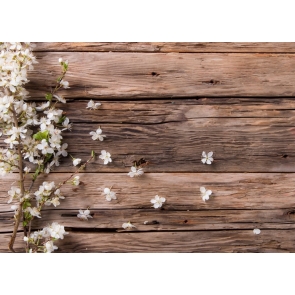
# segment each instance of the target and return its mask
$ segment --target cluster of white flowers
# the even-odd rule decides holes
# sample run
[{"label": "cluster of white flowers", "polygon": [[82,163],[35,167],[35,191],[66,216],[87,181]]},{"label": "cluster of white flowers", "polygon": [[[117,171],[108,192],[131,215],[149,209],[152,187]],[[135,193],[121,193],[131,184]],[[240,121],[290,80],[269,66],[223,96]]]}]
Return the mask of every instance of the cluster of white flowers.
[{"label": "cluster of white flowers", "polygon": [[52,224],[46,227],[45,227],[40,231],[36,231],[32,233],[31,233],[29,237],[24,236],[24,241],[28,243],[30,247],[29,253],[36,252],[41,252],[50,253],[59,248],[53,244],[53,242],[59,239],[63,239],[65,234],[66,235],[69,233],[65,231],[64,226],[61,225],[56,222],[53,222]]},{"label": "cluster of white flowers", "polygon": [[[1,43],[0,48],[0,87],[4,88],[0,95],[0,120],[6,123],[1,129],[1,135],[5,137],[4,142],[8,145],[8,149],[1,149],[0,174],[3,175],[13,171],[17,166],[18,156],[17,149],[20,148],[22,156],[30,162],[39,166],[38,171],[49,173],[53,165],[59,166],[59,156],[67,156],[66,148],[68,144],[62,144],[62,131],[70,129],[71,125],[68,118],[63,115],[63,111],[57,108],[52,102],[53,98],[66,104],[66,100],[62,97],[52,93],[46,95],[47,102],[38,106],[34,103],[27,103],[26,100],[28,92],[23,88],[24,84],[28,82],[27,75],[28,70],[32,70],[36,59],[32,53],[31,48],[29,43]],[[62,79],[58,83],[58,88],[68,88],[68,82]],[[66,71],[69,63],[60,60],[64,74]]]}]

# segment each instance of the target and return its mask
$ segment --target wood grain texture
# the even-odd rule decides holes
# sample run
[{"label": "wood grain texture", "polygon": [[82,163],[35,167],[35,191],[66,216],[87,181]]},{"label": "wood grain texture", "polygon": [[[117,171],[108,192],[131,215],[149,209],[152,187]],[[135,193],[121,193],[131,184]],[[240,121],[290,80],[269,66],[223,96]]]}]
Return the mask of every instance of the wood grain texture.
[{"label": "wood grain texture", "polygon": [[58,52],[39,53],[35,53],[39,62],[29,76],[30,81],[28,89],[32,97],[37,98],[44,97],[44,93],[50,89],[59,74],[60,68],[57,58],[62,57],[69,62],[69,70],[67,76],[71,88],[63,93],[69,98],[103,98],[114,99],[163,98],[197,97],[208,96],[214,97],[227,96],[265,96],[277,97],[282,96],[295,96],[294,76],[295,72],[295,59],[293,54],[259,54],[217,53],[213,54],[207,53],[138,53],[66,52],[62,54]]},{"label": "wood grain texture", "polygon": [[[56,244],[59,248],[56,252],[66,253],[70,252],[75,253],[79,253],[83,252],[88,253],[98,252],[109,253],[113,252],[118,253],[122,253],[126,252],[137,253],[145,252],[150,253],[154,252],[159,253],[176,252],[181,253],[190,253],[194,252],[209,253],[230,253],[235,252],[286,253],[290,252],[294,253],[295,245],[294,237],[295,229],[285,230],[269,230],[261,231],[261,235],[254,235],[252,230],[247,230],[200,231],[184,232],[134,232],[112,233],[99,233],[71,232],[63,240],[59,240]],[[9,239],[9,234],[0,234],[0,252],[6,252],[7,246]],[[15,249],[20,252],[24,252],[24,243],[21,239],[21,234],[18,234],[15,246]]]},{"label": "wood grain texture", "polygon": [[[61,92],[68,100],[67,105],[60,105],[73,124],[73,131],[64,133],[64,141],[69,144],[69,153],[86,161],[93,149],[98,156],[103,148],[112,154],[113,163],[104,166],[98,158],[87,166],[87,170],[80,174],[82,183],[77,187],[67,185],[62,188],[62,194],[66,197],[59,207],[47,206],[42,213],[42,218],[34,220],[32,229],[37,230],[54,221],[64,225],[69,234],[64,239],[57,242],[58,252],[186,252],[295,252],[295,188],[294,183],[295,161],[295,110],[294,105],[295,43],[114,43],[46,43],[38,42],[35,51],[39,62],[29,76],[28,88],[32,101],[44,101],[44,95],[53,86],[60,69],[58,57],[69,60],[69,71],[67,77],[71,88]],[[7,201],[7,192],[11,186],[17,184],[17,174],[0,177],[0,252],[8,252],[7,246],[13,227],[13,211]],[[70,158],[64,158],[52,174],[39,177],[33,188],[33,193],[44,180],[58,183],[66,179],[74,169]],[[134,179],[127,176],[133,161],[142,157],[150,161],[143,176]],[[107,137],[103,142],[93,141],[88,132],[96,130],[99,125]],[[214,161],[212,165],[203,165],[200,160],[202,151],[214,151]],[[90,207],[93,218],[86,222],[80,221],[77,217],[78,210]],[[166,201],[161,209],[152,209],[150,201],[156,194],[165,197]],[[117,195],[117,200],[107,202],[102,193],[104,188],[112,186]],[[200,185],[214,191],[209,200],[203,203],[200,192]],[[101,102],[102,106],[96,111],[86,110],[86,105],[90,98]],[[23,234],[21,227],[17,236],[16,251],[24,252]],[[123,230],[122,223],[130,221],[137,227],[132,230]],[[261,228],[261,235],[253,235],[253,228]],[[26,180],[27,187],[30,182],[29,176]]]},{"label": "wood grain texture", "polygon": [[289,53],[295,53],[295,42],[247,42],[249,43],[241,42],[209,42],[205,43],[199,42],[36,42],[35,45],[34,51],[39,51],[62,52],[67,51],[74,52],[78,51],[89,52],[107,52],[111,51],[114,52],[194,52],[192,53],[201,52],[211,53],[224,52],[248,52]]},{"label": "wood grain texture", "polygon": [[[36,218],[32,224],[32,229],[39,230],[55,221],[69,229],[83,229],[91,231],[104,232],[124,232],[122,224],[129,221],[136,227],[131,230],[136,232],[159,231],[182,231],[205,230],[244,229],[249,229],[258,228],[262,230],[279,229],[295,229],[295,209],[282,209],[250,210],[211,210],[209,209],[177,211],[173,210],[137,209],[102,209],[104,210],[91,209],[91,215],[94,217],[88,221],[82,221],[77,218],[78,210],[44,210],[41,219]],[[13,212],[6,212],[1,214],[0,223],[0,233],[12,232],[13,228]]]},{"label": "wood grain texture", "polygon": [[[231,98],[224,98],[224,105],[221,99],[196,99],[175,100],[152,100],[135,102],[123,101],[102,101],[101,109],[93,111],[86,109],[87,101],[71,101],[61,107],[74,124],[72,132],[64,132],[64,141],[69,144],[69,153],[86,161],[92,149],[99,155],[103,148],[111,153],[113,161],[110,165],[103,165],[99,158],[88,167],[87,172],[128,172],[133,161],[144,157],[152,163],[145,170],[151,172],[295,172],[295,112],[293,108],[294,103],[292,99],[278,99],[274,101],[270,99],[242,100],[233,103]],[[71,158],[61,159],[61,166],[55,168],[55,172],[65,172],[74,171]],[[215,161],[213,165],[204,165],[200,162],[202,151],[214,151],[214,157]],[[88,132],[96,130],[100,125],[106,137],[104,142],[92,140]]]},{"label": "wood grain texture", "polygon": [[[87,173],[79,175],[84,184],[77,186],[67,185],[62,188],[62,192],[65,197],[58,209],[78,210],[87,208],[104,210],[111,209],[151,209],[150,200],[157,194],[166,198],[164,210],[193,210],[238,209],[245,210],[286,209],[292,211],[295,206],[295,198],[294,175],[290,173],[147,173],[137,178],[131,178],[125,173]],[[7,192],[12,182],[16,180],[17,175],[11,175],[1,178],[0,197],[0,212],[12,211],[7,203]],[[33,192],[37,190],[43,181],[55,181],[56,184],[66,179],[70,174],[53,173],[41,179],[33,186]],[[102,194],[104,188],[112,186],[117,195],[117,200],[108,202]],[[203,202],[200,193],[200,186],[204,186],[214,192],[208,202]],[[48,206],[47,210],[57,210],[52,206]]]}]

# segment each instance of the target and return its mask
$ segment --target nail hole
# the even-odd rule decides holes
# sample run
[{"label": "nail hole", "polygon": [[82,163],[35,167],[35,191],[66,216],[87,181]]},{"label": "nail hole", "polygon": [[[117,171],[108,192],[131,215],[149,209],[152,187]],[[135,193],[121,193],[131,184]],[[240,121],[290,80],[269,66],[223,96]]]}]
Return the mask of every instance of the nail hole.
[{"label": "nail hole", "polygon": [[289,156],[285,154],[286,155],[281,156],[284,158],[287,158]]},{"label": "nail hole", "polygon": [[155,73],[157,72],[152,72],[151,75],[154,76],[159,76],[161,74]]},{"label": "nail hole", "polygon": [[184,223],[187,223],[188,221],[189,220],[184,220]]}]

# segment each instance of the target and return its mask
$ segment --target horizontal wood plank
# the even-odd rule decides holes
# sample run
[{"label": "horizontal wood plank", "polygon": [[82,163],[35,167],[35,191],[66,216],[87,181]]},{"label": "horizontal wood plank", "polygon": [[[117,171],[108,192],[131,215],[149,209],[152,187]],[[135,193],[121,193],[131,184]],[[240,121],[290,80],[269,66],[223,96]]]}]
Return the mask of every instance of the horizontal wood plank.
[{"label": "horizontal wood plank", "polygon": [[[137,178],[131,178],[125,173],[80,173],[80,180],[85,183],[78,186],[66,185],[61,190],[65,198],[57,208],[75,210],[88,208],[95,209],[152,209],[150,201],[157,194],[167,199],[163,207],[164,210],[192,210],[239,209],[243,210],[252,209],[287,209],[292,211],[295,206],[295,198],[294,175],[285,173],[147,173]],[[8,196],[7,192],[17,179],[17,175],[11,174],[1,178],[0,197],[0,212],[10,211],[11,204],[7,204]],[[33,188],[33,192],[37,190],[43,181],[53,181],[57,184],[69,177],[68,173],[52,173],[44,177],[40,178]],[[112,186],[117,195],[117,200],[107,201],[102,193],[104,188]],[[209,201],[203,202],[200,192],[200,186],[204,186],[213,192]],[[47,206],[47,210],[56,210],[54,206]],[[28,178],[27,187],[30,183]]]},{"label": "horizontal wood plank", "polygon": [[214,53],[221,52],[262,52],[275,53],[280,52],[291,53],[295,52],[295,42],[209,42],[205,43],[199,42],[36,42],[35,45],[34,51],[44,51],[59,52],[68,51],[72,52],[76,51],[91,52],[153,52],[203,52],[209,53],[210,52]]},{"label": "horizontal wood plank", "polygon": [[189,54],[183,53],[119,53],[113,52],[109,53],[95,52],[84,53],[80,52],[51,52],[45,53],[35,53],[39,62],[29,76],[30,82],[27,88],[33,98],[42,98],[47,91],[53,86],[60,70],[57,58],[62,57],[69,61],[69,70],[67,76],[71,88],[62,92],[69,98],[106,98],[110,99],[163,98],[200,97],[205,96],[217,97],[224,96],[275,96],[295,96],[295,87],[293,80],[295,70],[295,60],[293,54],[262,54],[258,53],[248,54],[227,53],[221,54],[193,53]]},{"label": "horizontal wood plank", "polygon": [[[77,216],[79,210],[44,210],[42,214],[42,218],[35,218],[32,224],[32,229],[37,230],[42,228],[53,222],[57,222],[67,228],[78,229],[84,229],[101,231],[120,232],[124,231],[122,224],[129,221],[136,227],[132,231],[178,231],[205,230],[244,229],[249,229],[258,228],[262,230],[277,229],[295,229],[295,209],[252,210],[208,210],[184,210],[180,211],[170,210],[140,209],[102,209],[104,210],[91,209],[91,214],[93,218],[86,221],[81,221]],[[0,220],[0,233],[12,232],[13,228],[13,212],[1,213]]]},{"label": "horizontal wood plank", "polygon": [[[203,253],[246,252],[262,252],[260,253],[290,252],[294,253],[295,245],[294,236],[295,230],[269,230],[261,231],[261,235],[254,235],[252,230],[246,230],[201,231],[179,232],[134,232],[112,233],[100,233],[72,232],[63,239],[56,242],[56,245],[60,248],[55,252],[66,253],[79,253],[83,252],[87,253],[95,253],[99,252],[108,253],[114,252],[119,253],[127,252],[131,253],[142,252],[150,253],[154,252],[159,253],[166,253],[171,252],[184,253],[199,252]],[[7,246],[10,234],[0,234],[0,252],[7,252]],[[19,252],[24,252],[24,244],[21,233],[19,233],[15,244],[15,250]]]},{"label": "horizontal wood plank", "polygon": [[[139,160],[142,156],[151,162],[145,171],[152,172],[295,172],[295,112],[292,99],[277,99],[273,102],[269,99],[259,99],[254,102],[250,99],[241,100],[234,103],[231,98],[226,98],[224,105],[221,98],[215,99],[203,99],[197,100],[193,99],[161,101],[153,100],[136,102],[114,101],[103,101],[100,109],[94,111],[86,109],[87,101],[71,101],[61,107],[74,125],[72,132],[64,132],[64,141],[69,144],[69,153],[86,161],[93,149],[98,155],[104,149],[110,152],[113,160],[112,164],[104,165],[98,158],[88,167],[87,172],[128,172],[133,160]],[[71,158],[62,158],[60,167],[55,167],[55,172],[63,172],[74,171]],[[202,151],[214,151],[215,162],[211,165],[202,165],[201,160]],[[88,132],[96,130],[100,125],[106,137],[103,142],[92,140]]]}]

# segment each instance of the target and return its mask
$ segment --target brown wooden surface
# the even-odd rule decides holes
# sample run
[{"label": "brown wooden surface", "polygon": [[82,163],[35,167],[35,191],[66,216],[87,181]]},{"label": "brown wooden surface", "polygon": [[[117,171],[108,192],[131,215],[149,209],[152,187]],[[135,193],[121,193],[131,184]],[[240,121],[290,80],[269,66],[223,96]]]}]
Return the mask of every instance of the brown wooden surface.
[{"label": "brown wooden surface", "polygon": [[44,93],[52,86],[59,73],[60,68],[57,58],[62,57],[68,60],[71,69],[67,78],[70,83],[71,91],[64,91],[67,97],[76,98],[136,99],[143,98],[169,98],[209,96],[213,97],[228,96],[253,96],[258,97],[273,96],[278,97],[283,96],[290,97],[295,95],[294,77],[295,73],[295,54],[249,53],[138,53],[129,52],[125,53],[114,52],[40,52],[35,54],[39,62],[30,76],[30,82],[27,87],[32,97],[39,98],[44,97]]},{"label": "brown wooden surface", "polygon": [[[29,77],[31,81],[28,88],[33,100],[41,101],[58,73],[58,56],[69,60],[68,80],[71,88],[64,91],[68,104],[60,106],[73,123],[73,130],[64,134],[65,142],[69,142],[69,153],[86,161],[93,149],[98,156],[103,148],[111,153],[113,161],[110,165],[103,165],[98,158],[88,166],[86,171],[80,175],[83,184],[77,187],[66,186],[61,189],[65,198],[59,207],[47,206],[40,219],[34,220],[33,229],[39,229],[55,220],[64,225],[70,234],[57,243],[60,252],[295,252],[295,188],[294,183],[295,161],[294,54],[295,48],[294,43],[38,43],[36,49],[39,63]],[[0,179],[0,252],[7,252],[7,246],[13,223],[13,213],[7,201],[7,192],[18,175],[12,174]],[[58,168],[48,176],[41,177],[34,186],[34,192],[43,181],[63,181],[74,169],[70,159],[64,158]],[[133,179],[127,176],[133,161],[142,157],[150,161],[142,177]],[[205,165],[200,162],[202,150],[215,152],[213,165]],[[167,198],[163,208],[158,210],[152,208],[150,201],[156,194]],[[92,140],[89,132],[95,130],[100,125],[107,138],[102,142]],[[89,207],[94,218],[88,221],[80,221],[76,216],[79,210]],[[112,186],[119,199],[108,202],[102,194],[103,188]],[[214,191],[209,201],[203,203],[199,189],[201,185]],[[98,110],[87,110],[86,105],[90,98],[103,104]],[[23,251],[22,233],[20,228],[16,245],[17,251]],[[137,227],[131,231],[124,231],[121,224],[130,221]],[[261,228],[261,235],[253,235],[253,228]]]},{"label": "brown wooden surface", "polygon": [[167,43],[157,42],[152,43],[148,42],[91,42],[53,42],[49,43],[43,42],[36,42],[35,51],[56,52],[70,51],[74,52],[78,51],[89,52],[151,52],[202,52],[214,52],[212,53],[221,52],[250,52],[273,53],[295,53],[295,42],[258,42],[254,43],[232,42],[225,43],[213,42],[209,43],[193,42],[165,42]]}]

